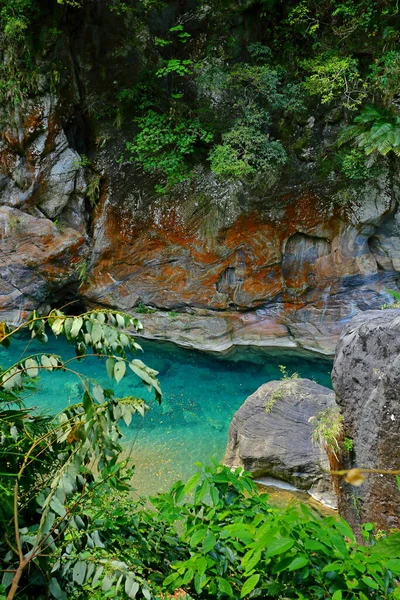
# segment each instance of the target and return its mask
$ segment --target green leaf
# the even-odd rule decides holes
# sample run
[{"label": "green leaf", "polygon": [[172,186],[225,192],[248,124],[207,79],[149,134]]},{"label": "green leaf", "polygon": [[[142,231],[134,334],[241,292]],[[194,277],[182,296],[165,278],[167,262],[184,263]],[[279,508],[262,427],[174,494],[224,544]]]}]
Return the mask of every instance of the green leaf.
[{"label": "green leaf", "polygon": [[64,323],[64,319],[58,318],[51,322],[51,328],[53,332],[56,337],[62,332]]},{"label": "green leaf", "polygon": [[99,581],[101,577],[104,570],[104,568],[103,566],[99,566],[96,570],[95,574],[92,581],[92,587],[94,587],[95,588]]},{"label": "green leaf", "polygon": [[336,523],[336,527],[344,537],[347,537],[350,541],[354,542],[355,541],[355,537],[353,532],[349,524],[343,519],[339,519]]},{"label": "green leaf", "polygon": [[115,574],[106,574],[103,580],[101,589],[102,589],[103,592],[106,592],[111,589],[116,577]]},{"label": "green leaf", "polygon": [[221,532],[221,538],[237,538],[245,542],[250,543],[253,539],[253,534],[248,525],[241,523],[236,523],[229,525],[225,526]]},{"label": "green leaf", "polygon": [[175,573],[172,573],[164,579],[163,584],[163,586],[167,587],[171,585],[179,576],[179,574],[174,572]]},{"label": "green leaf", "polygon": [[189,568],[183,576],[183,584],[188,584],[193,579],[194,575],[194,570],[191,568]]},{"label": "green leaf", "polygon": [[304,541],[304,545],[305,549],[312,551],[317,551],[317,552],[321,551],[325,553],[325,554],[329,554],[329,551],[325,545],[319,542],[314,540],[307,539]]},{"label": "green leaf", "polygon": [[338,571],[342,571],[343,567],[343,563],[339,561],[335,561],[335,562],[329,564],[323,567],[322,572]]},{"label": "green leaf", "polygon": [[86,562],[82,561],[77,561],[74,566],[72,573],[73,581],[78,585],[82,585],[85,579],[86,572],[87,566]]},{"label": "green leaf", "polygon": [[378,590],[379,590],[379,586],[372,578],[365,576],[360,579],[362,580],[364,584],[373,589]]},{"label": "green leaf", "polygon": [[126,364],[125,362],[121,360],[116,362],[114,368],[114,376],[118,384],[121,381],[125,374],[126,370]]},{"label": "green leaf", "polygon": [[110,379],[113,379],[114,373],[114,367],[115,363],[114,359],[110,358],[109,357],[106,361],[106,370],[108,375]]},{"label": "green leaf", "polygon": [[125,592],[129,599],[134,600],[140,587],[139,585],[131,575],[128,575],[125,581]]},{"label": "green leaf", "polygon": [[243,558],[241,563],[245,570],[246,575],[249,571],[250,571],[257,565],[261,558],[261,551],[252,549],[247,552]]},{"label": "green leaf", "polygon": [[377,555],[391,558],[400,558],[400,533],[395,533],[382,540],[378,541],[372,549],[371,555],[375,556]]},{"label": "green leaf", "polygon": [[151,594],[148,588],[142,587],[142,593],[145,599],[147,600],[151,600]]},{"label": "green leaf", "polygon": [[74,319],[70,317],[64,320],[64,334],[69,341],[70,339],[70,333],[73,325]]},{"label": "green leaf", "polygon": [[41,363],[43,367],[50,371],[54,370],[53,369],[53,364],[49,356],[45,355],[44,354],[41,358]]},{"label": "green leaf", "polygon": [[395,574],[398,575],[400,574],[400,559],[391,559],[387,562],[386,567],[390,570]]},{"label": "green leaf", "polygon": [[188,480],[184,487],[184,493],[185,495],[191,492],[197,485],[200,479],[202,473],[198,472],[197,472]]},{"label": "green leaf", "polygon": [[206,553],[214,549],[216,543],[216,539],[214,535],[210,532],[209,532],[203,544],[203,552]]},{"label": "green leaf", "polygon": [[93,345],[99,342],[102,338],[103,334],[103,329],[101,324],[97,322],[95,322],[92,327],[91,336]]},{"label": "green leaf", "polygon": [[11,585],[14,575],[14,573],[4,572],[2,578],[1,582],[5,589],[6,589]]},{"label": "green leaf", "polygon": [[286,552],[294,546],[294,540],[290,538],[278,538],[271,543],[267,548],[266,557],[269,557],[281,554]]},{"label": "green leaf", "polygon": [[203,528],[200,529],[195,531],[192,535],[190,539],[190,546],[193,547],[197,546],[198,544],[204,540],[207,534],[207,529]]},{"label": "green leaf", "polygon": [[332,600],[342,600],[342,591],[340,590],[336,590],[332,596]]},{"label": "green leaf", "polygon": [[233,591],[230,583],[226,580],[222,578],[218,577],[217,579],[218,583],[218,587],[221,592],[226,595],[230,597],[233,597]]},{"label": "green leaf", "polygon": [[194,496],[194,503],[197,504],[202,500],[207,491],[208,487],[208,481],[205,479],[197,489]]},{"label": "green leaf", "polygon": [[294,558],[294,559],[289,565],[287,569],[288,571],[292,571],[300,569],[307,565],[309,561],[307,557],[303,555],[301,555]]},{"label": "green leaf", "polygon": [[49,590],[53,597],[57,600],[67,600],[67,593],[62,590],[58,582],[55,578],[52,578],[49,585]]},{"label": "green leaf", "polygon": [[124,318],[121,314],[118,313],[114,316],[116,316],[116,320],[119,328],[125,328],[125,322]]},{"label": "green leaf", "polygon": [[57,496],[53,496],[50,502],[50,506],[60,517],[64,517],[66,515],[66,511],[65,507],[60,501]]},{"label": "green leaf", "polygon": [[260,578],[260,574],[254,574],[248,579],[247,579],[242,588],[240,597],[242,598],[250,594],[256,586]]},{"label": "green leaf", "polygon": [[104,391],[102,387],[98,385],[94,385],[92,389],[92,394],[95,399],[101,404],[103,404],[105,400],[104,393]]}]

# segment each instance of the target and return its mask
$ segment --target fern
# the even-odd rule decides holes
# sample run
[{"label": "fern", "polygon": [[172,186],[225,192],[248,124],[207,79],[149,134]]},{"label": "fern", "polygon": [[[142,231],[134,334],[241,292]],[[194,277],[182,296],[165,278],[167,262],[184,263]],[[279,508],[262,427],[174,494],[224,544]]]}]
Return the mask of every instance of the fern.
[{"label": "fern", "polygon": [[364,151],[366,155],[377,154],[385,156],[392,151],[396,156],[400,156],[400,117],[388,111],[380,110],[375,107],[370,106],[366,106],[358,116],[354,119],[354,123],[344,128],[339,137],[338,146],[351,142],[356,146]]}]

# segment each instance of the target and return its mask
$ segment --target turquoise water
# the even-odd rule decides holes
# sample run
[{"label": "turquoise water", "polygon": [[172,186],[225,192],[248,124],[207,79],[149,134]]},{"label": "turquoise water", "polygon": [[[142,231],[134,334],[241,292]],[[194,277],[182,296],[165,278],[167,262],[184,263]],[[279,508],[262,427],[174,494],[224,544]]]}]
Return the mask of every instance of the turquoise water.
[{"label": "turquoise water", "polygon": [[[229,425],[234,413],[249,395],[265,382],[283,377],[278,366],[285,365],[289,374],[296,372],[301,376],[310,378],[327,387],[331,387],[330,379],[331,361],[308,354],[290,351],[243,348],[226,355],[212,355],[180,348],[170,343],[139,340],[144,350],[139,357],[158,372],[164,396],[161,407],[154,402],[134,375],[126,377],[114,387],[117,396],[140,395],[147,400],[150,408],[144,419],[136,417],[129,428],[124,429],[127,441],[130,445],[134,442],[133,452],[136,468],[134,484],[140,493],[154,493],[165,489],[177,478],[187,478],[194,471],[194,462],[206,462],[211,458],[221,462],[225,449]],[[76,376],[69,373],[43,373],[40,378],[37,393],[26,398],[26,402],[31,406],[39,406],[52,413],[56,413],[69,403],[80,399],[81,388]],[[96,358],[72,362],[73,368],[92,377],[105,387],[111,387],[110,379],[106,375],[104,363]],[[50,339],[47,345],[31,342],[25,355],[36,352],[55,353],[65,357],[74,355],[73,347],[63,340]],[[27,339],[14,340],[9,350],[0,349],[0,365],[5,366],[20,359],[26,349]]]}]

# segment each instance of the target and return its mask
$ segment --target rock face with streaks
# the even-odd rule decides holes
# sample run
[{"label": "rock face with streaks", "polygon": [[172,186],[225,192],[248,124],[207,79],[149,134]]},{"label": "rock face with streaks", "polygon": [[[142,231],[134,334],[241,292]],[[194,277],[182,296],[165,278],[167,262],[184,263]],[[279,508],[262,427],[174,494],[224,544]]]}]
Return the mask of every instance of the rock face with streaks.
[{"label": "rock face with streaks", "polygon": [[[367,468],[388,470],[399,469],[400,426],[400,310],[391,309],[380,311],[368,311],[354,318],[344,330],[339,342],[336,354],[332,376],[336,399],[344,418],[344,436],[353,440],[353,450],[344,463],[345,468]],[[361,487],[353,487],[341,480],[338,499],[340,512],[354,528],[358,528],[360,524],[369,521],[375,522],[383,530],[400,527],[400,511],[397,484],[394,476],[373,474],[368,476]]]},{"label": "rock face with streaks", "polygon": [[330,505],[336,505],[332,479],[323,472],[330,469],[327,453],[312,441],[313,418],[320,413],[334,406],[334,392],[308,379],[291,379],[279,381],[272,381],[261,386],[255,393],[250,396],[234,415],[229,431],[227,448],[224,463],[231,467],[239,466],[249,471],[255,476],[271,476],[288,482],[303,490],[307,490],[318,499]]},{"label": "rock face with streaks", "polygon": [[[126,177],[121,188],[120,177],[116,173],[108,195],[97,211],[91,276],[82,291],[87,303],[118,307],[133,312],[138,304],[149,305],[162,311],[141,315],[145,324],[144,336],[171,340],[184,345],[221,351],[235,344],[298,346],[332,355],[342,326],[355,314],[370,307],[379,307],[390,299],[384,288],[396,288],[400,256],[400,214],[397,209],[397,188],[390,188],[387,181],[378,182],[378,189],[368,186],[344,208],[325,194],[303,189],[263,199],[256,197],[239,184],[222,185],[205,174],[197,188],[182,187],[180,196],[156,198],[142,194],[132,178]],[[168,316],[170,310],[179,313],[172,323]],[[110,164],[107,172],[113,181],[113,171]]]},{"label": "rock face with streaks", "polygon": [[52,304],[76,296],[78,276],[77,268],[87,255],[86,230],[86,213],[84,205],[85,179],[80,163],[80,155],[70,146],[61,121],[56,99],[49,95],[33,99],[24,105],[18,106],[1,132],[0,147],[0,319],[17,323],[34,309],[46,310]]},{"label": "rock face with streaks", "polygon": [[[49,305],[61,298],[76,296],[86,305],[118,308],[130,312],[149,304],[156,312],[141,315],[145,323],[144,335],[208,350],[224,350],[234,345],[301,347],[332,355],[342,326],[359,312],[391,301],[384,289],[397,287],[400,255],[399,174],[389,160],[383,165],[379,179],[354,185],[340,177],[332,165],[322,175],[317,157],[331,156],[342,116],[326,119],[317,114],[293,124],[293,138],[288,147],[290,159],[281,178],[268,183],[266,173],[253,188],[238,180],[222,182],[209,172],[209,163],[198,156],[192,181],[178,185],[172,194],[158,195],[153,190],[158,178],[143,174],[134,164],[117,160],[126,156],[126,143],[134,139],[137,127],[121,99],[138,84],[136,77],[162,60],[149,29],[168,24],[178,6],[166,8],[166,24],[148,23],[135,38],[129,35],[136,17],[109,11],[108,3],[98,1],[76,11],[62,2],[65,19],[55,45],[45,46],[38,67],[41,74],[29,97],[16,107],[0,106],[0,163],[0,206],[5,208],[1,242],[7,254],[0,277],[0,307],[10,319],[18,318],[17,310]],[[52,236],[22,271],[26,245],[16,220],[35,223],[31,238]],[[56,279],[46,265],[57,263]],[[307,140],[306,146],[297,147],[295,141]],[[87,279],[79,288],[78,274]],[[53,49],[57,69],[53,70]]]}]

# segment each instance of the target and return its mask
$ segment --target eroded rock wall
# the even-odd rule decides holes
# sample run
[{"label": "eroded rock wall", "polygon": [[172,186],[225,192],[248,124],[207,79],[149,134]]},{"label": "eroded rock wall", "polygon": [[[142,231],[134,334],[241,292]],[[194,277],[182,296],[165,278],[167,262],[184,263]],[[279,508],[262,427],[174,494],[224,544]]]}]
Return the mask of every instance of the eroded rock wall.
[{"label": "eroded rock wall", "polygon": [[[280,195],[259,198],[239,184],[222,186],[205,174],[197,186],[184,186],[175,197],[147,198],[134,182],[123,199],[112,194],[98,207],[91,276],[81,292],[89,303],[113,306],[134,311],[137,304],[150,305],[165,312],[141,315],[147,336],[172,339],[184,345],[221,350],[236,344],[299,346],[332,355],[342,326],[357,313],[368,308],[379,307],[390,299],[384,289],[397,287],[400,253],[399,218],[396,187],[386,180],[360,190],[359,196],[344,206],[323,193],[302,188]],[[167,315],[177,312],[172,321]]]},{"label": "eroded rock wall", "polygon": [[34,309],[47,310],[52,304],[76,296],[79,263],[87,256],[86,215],[84,199],[86,184],[84,172],[80,164],[80,155],[70,145],[62,123],[60,106],[57,98],[49,94],[36,97],[14,108],[1,132],[0,144],[0,318],[7,321],[17,323]]}]

